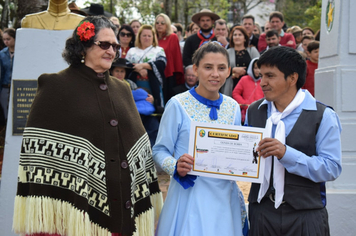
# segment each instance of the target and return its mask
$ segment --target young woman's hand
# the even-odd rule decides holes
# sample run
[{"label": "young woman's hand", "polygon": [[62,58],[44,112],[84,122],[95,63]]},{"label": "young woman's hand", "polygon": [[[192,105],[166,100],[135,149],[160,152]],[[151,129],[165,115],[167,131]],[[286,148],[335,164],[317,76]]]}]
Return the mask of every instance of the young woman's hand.
[{"label": "young woman's hand", "polygon": [[186,176],[189,171],[191,171],[192,166],[194,161],[194,159],[191,155],[187,154],[184,154],[178,159],[177,164],[177,170],[178,174],[182,177]]}]

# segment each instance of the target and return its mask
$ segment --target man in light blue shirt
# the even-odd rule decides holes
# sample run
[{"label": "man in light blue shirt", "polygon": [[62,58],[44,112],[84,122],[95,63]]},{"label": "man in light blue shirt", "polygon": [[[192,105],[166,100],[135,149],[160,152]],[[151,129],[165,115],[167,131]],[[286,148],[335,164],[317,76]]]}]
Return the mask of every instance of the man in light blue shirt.
[{"label": "man in light blue shirt", "polygon": [[250,105],[247,114],[245,124],[250,126],[266,127],[272,137],[263,139],[256,149],[261,157],[266,158],[266,171],[263,184],[252,184],[249,199],[250,235],[291,235],[295,236],[316,235],[329,235],[328,214],[325,207],[326,203],[325,182],[334,180],[341,174],[341,142],[340,138],[341,126],[337,114],[329,107],[316,101],[308,91],[300,89],[305,82],[306,68],[305,60],[293,49],[281,46],[272,48],[265,52],[258,61],[262,77],[260,85],[266,97]]}]

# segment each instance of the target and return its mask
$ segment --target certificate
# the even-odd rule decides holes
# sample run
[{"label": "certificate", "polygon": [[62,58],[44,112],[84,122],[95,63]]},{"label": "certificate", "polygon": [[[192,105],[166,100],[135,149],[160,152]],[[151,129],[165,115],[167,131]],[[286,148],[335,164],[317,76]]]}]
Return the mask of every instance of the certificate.
[{"label": "certificate", "polygon": [[189,154],[194,157],[194,163],[191,170],[188,174],[202,176],[224,179],[249,182],[262,183],[264,175],[265,163],[265,159],[259,156],[256,150],[258,144],[267,134],[264,128],[257,128],[244,126],[226,125],[196,122],[192,121],[191,126],[189,144]]}]

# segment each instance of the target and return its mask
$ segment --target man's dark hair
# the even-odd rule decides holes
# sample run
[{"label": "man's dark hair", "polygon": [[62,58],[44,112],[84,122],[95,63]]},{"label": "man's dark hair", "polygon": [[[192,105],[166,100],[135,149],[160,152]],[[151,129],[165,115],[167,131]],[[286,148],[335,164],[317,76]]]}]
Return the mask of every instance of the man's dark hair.
[{"label": "man's dark hair", "polygon": [[315,39],[311,36],[306,35],[305,37],[304,35],[301,41],[302,42],[306,39],[313,40]]},{"label": "man's dark hair", "polygon": [[183,32],[183,28],[182,24],[178,23],[177,23],[172,24],[176,27],[178,32]]},{"label": "man's dark hair", "polygon": [[266,38],[269,38],[274,36],[275,34],[278,39],[279,35],[277,31],[273,29],[274,30],[270,30],[266,32]]},{"label": "man's dark hair", "polygon": [[261,66],[273,67],[277,67],[279,71],[283,72],[285,79],[294,73],[298,73],[298,80],[296,85],[298,90],[304,85],[306,78],[306,63],[302,56],[294,49],[288,47],[282,46],[278,46],[280,47],[275,47],[271,48],[264,53],[262,55],[259,59],[257,63],[258,67],[261,68]]},{"label": "man's dark hair", "polygon": [[226,21],[223,19],[219,19],[215,21],[215,26],[218,25],[226,25]]},{"label": "man's dark hair", "polygon": [[319,44],[321,44],[317,41],[314,41],[310,42],[307,46],[307,50],[310,54],[313,50],[319,49]]},{"label": "man's dark hair", "polygon": [[284,17],[282,13],[278,11],[273,11],[275,12],[271,12],[269,16],[269,21],[271,21],[271,19],[275,17],[279,18],[282,22],[284,21]]},{"label": "man's dark hair", "polygon": [[253,24],[255,24],[255,17],[254,16],[250,14],[247,14],[242,17],[242,21],[245,19],[252,19],[253,20]]}]

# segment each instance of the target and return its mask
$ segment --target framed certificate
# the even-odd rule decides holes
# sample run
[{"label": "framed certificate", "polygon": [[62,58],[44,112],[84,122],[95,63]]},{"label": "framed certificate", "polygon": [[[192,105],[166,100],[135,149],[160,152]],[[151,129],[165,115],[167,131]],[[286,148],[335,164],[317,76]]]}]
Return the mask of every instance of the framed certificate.
[{"label": "framed certificate", "polygon": [[262,183],[264,174],[265,159],[259,156],[256,150],[259,142],[267,135],[264,128],[257,128],[244,126],[226,125],[196,122],[192,121],[189,143],[189,154],[194,157],[194,164],[191,171],[187,174],[202,176],[224,179],[249,182]]}]

